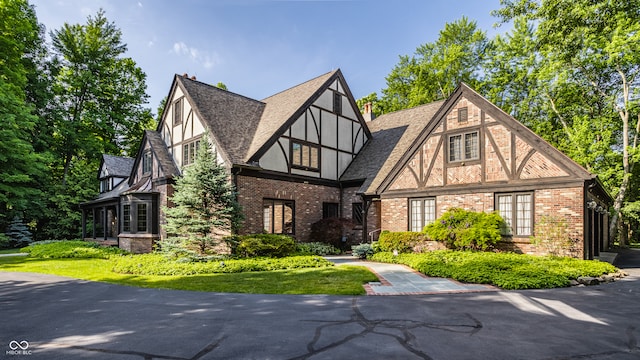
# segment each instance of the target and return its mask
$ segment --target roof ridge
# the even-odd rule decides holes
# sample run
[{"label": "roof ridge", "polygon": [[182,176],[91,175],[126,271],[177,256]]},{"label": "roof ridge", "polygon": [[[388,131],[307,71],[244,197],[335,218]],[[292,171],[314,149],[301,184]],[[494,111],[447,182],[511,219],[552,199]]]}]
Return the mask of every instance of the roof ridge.
[{"label": "roof ridge", "polygon": [[265,98],[260,101],[262,102],[266,102],[266,100],[274,97],[283,93],[287,92],[311,82],[317,80],[317,79],[328,75],[328,74],[332,74],[336,73],[340,71],[339,67],[338,69],[329,71],[313,78],[303,82],[296,85],[294,85],[284,90],[280,91]]},{"label": "roof ridge", "polygon": [[218,91],[229,94],[230,95],[242,98],[252,101],[260,103],[264,103],[260,100],[259,100],[231,91],[223,89],[218,87],[198,80],[194,80],[185,76],[177,74],[175,75],[182,80],[182,81],[187,80],[206,87],[212,89],[210,90]]},{"label": "roof ridge", "polygon": [[403,112],[408,111],[419,109],[423,107],[429,106],[433,106],[439,103],[443,103],[447,100],[446,99],[442,99],[440,100],[432,101],[432,102],[411,107],[403,109],[393,111],[388,113],[384,113],[376,117],[375,119],[371,120],[371,122],[372,122],[376,121],[384,116],[395,114]]}]

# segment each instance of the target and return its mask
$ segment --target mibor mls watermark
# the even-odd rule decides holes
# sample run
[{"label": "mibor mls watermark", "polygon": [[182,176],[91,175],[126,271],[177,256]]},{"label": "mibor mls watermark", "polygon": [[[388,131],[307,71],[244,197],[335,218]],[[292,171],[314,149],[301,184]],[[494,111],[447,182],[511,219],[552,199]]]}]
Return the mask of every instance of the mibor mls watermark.
[{"label": "mibor mls watermark", "polygon": [[9,350],[5,350],[5,355],[31,355],[33,351],[29,349],[29,345],[28,341],[24,340],[12,340],[8,345]]}]

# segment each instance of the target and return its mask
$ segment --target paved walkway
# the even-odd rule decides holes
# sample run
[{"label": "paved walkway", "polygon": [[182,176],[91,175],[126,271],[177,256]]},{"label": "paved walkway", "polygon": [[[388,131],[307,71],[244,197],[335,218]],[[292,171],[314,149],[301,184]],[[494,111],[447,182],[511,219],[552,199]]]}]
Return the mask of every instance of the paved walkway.
[{"label": "paved walkway", "polygon": [[357,259],[352,256],[330,256],[325,258],[337,264],[344,264],[361,266],[365,266],[377,275],[380,280],[379,282],[374,282],[364,285],[368,295],[407,295],[430,294],[475,292],[494,291],[500,290],[498,288],[490,285],[468,284],[461,283],[451,279],[428,277],[404,265],[372,262]]}]

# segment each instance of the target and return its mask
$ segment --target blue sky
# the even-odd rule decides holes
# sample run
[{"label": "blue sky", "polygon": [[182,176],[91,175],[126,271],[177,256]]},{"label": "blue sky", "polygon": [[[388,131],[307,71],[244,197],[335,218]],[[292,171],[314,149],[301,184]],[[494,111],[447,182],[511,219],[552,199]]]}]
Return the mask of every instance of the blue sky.
[{"label": "blue sky", "polygon": [[167,95],[174,73],[194,75],[201,81],[212,84],[223,82],[229,90],[256,99],[261,99],[337,68],[341,69],[355,97],[360,98],[385,87],[385,78],[397,63],[400,55],[412,54],[419,45],[434,41],[445,24],[466,16],[477,23],[490,36],[508,30],[503,27],[494,30],[495,18],[491,17],[490,11],[499,8],[499,0],[453,0],[445,1],[423,0],[197,0],[174,1],[161,0],[29,0],[35,6],[39,21],[50,31],[59,28],[65,23],[85,23],[88,15],[94,15],[101,8],[105,9],[107,18],[121,29],[128,51],[125,56],[131,57],[147,75],[147,92],[150,96],[149,107],[155,112],[160,100]]}]

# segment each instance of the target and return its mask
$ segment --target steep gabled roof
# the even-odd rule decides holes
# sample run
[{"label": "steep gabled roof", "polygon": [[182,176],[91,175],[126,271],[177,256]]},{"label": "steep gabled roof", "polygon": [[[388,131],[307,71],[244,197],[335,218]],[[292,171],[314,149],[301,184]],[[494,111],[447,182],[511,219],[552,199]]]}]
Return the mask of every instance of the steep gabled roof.
[{"label": "steep gabled roof", "polygon": [[425,128],[442,105],[443,101],[436,102],[401,111],[384,114],[367,124],[372,135],[372,140],[367,143],[344,173],[340,180],[344,181],[365,180],[359,191],[365,194],[375,194],[377,189],[414,142],[419,135]]},{"label": "steep gabled roof", "polygon": [[219,151],[226,155],[227,160],[234,164],[242,164],[247,156],[253,139],[257,132],[265,106],[262,102],[239,95],[180,75],[176,75],[176,82],[182,88],[198,117],[210,131],[210,136],[220,147]]},{"label": "steep gabled roof", "polygon": [[328,83],[338,76],[341,70],[335,70],[322,75],[262,100],[266,106],[259,122],[249,149],[244,160],[247,161],[262,149],[267,148],[280,134],[291,118],[295,116],[297,112],[304,109],[314,101]]},{"label": "steep gabled roof", "polygon": [[371,186],[367,191],[377,194],[384,192],[401,170],[411,159],[434,130],[446,117],[449,112],[462,96],[481,108],[494,119],[513,131],[519,136],[527,141],[537,150],[542,152],[573,177],[584,180],[596,179],[596,177],[559,150],[554,147],[514,118],[495,105],[464,83],[461,83],[447,99],[435,111],[429,124],[416,134],[401,156],[397,158],[391,169],[376,187]]},{"label": "steep gabled roof", "polygon": [[159,132],[155,131],[147,130],[145,132],[145,136],[149,143],[152,152],[157,161],[164,176],[169,177],[178,176],[180,172],[176,165],[163,140]]},{"label": "steep gabled roof", "polygon": [[102,159],[101,169],[106,171],[107,176],[122,177],[126,178],[130,175],[135,159],[130,157],[117,156],[105,154],[103,154]]}]

